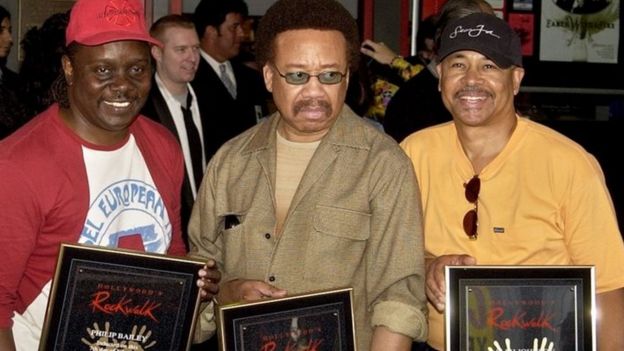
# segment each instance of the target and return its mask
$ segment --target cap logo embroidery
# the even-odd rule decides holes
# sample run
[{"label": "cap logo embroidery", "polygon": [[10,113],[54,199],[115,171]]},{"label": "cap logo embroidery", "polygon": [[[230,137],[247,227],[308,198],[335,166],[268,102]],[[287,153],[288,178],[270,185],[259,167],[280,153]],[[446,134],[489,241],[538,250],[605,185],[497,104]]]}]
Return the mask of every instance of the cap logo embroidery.
[{"label": "cap logo embroidery", "polygon": [[136,10],[129,4],[127,0],[123,0],[118,6],[119,1],[111,0],[105,8],[103,16],[107,21],[113,24],[121,26],[130,26],[134,24],[138,20],[139,16]]},{"label": "cap logo embroidery", "polygon": [[457,37],[458,34],[466,33],[470,37],[478,37],[482,34],[489,35],[494,37],[500,40],[500,36],[496,35],[493,30],[489,30],[485,29],[485,26],[481,24],[476,26],[476,28],[467,28],[465,29],[461,26],[457,26],[454,31],[449,34],[449,38],[453,39]]}]

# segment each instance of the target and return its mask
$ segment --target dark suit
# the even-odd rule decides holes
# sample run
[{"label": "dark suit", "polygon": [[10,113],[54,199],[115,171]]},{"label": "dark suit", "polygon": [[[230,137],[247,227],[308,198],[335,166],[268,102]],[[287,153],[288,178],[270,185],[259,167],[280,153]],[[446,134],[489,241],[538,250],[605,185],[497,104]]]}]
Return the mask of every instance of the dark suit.
[{"label": "dark suit", "polygon": [[400,87],[390,101],[387,107],[383,123],[385,132],[394,138],[397,142],[401,142],[405,137],[414,132],[421,129],[451,120],[452,118],[449,112],[444,105],[438,88],[438,80],[427,67],[419,73],[411,78]]},{"label": "dark suit", "polygon": [[[160,123],[172,132],[180,144],[180,139],[172,116],[167,104],[154,78],[152,78],[152,84],[149,96],[141,112],[145,116]],[[182,235],[188,250],[188,242],[187,227],[194,201],[191,186],[189,179],[189,175],[185,167],[185,175],[182,187],[181,201],[182,199],[181,210]],[[204,145],[204,153],[206,153],[206,145]],[[206,130],[203,124],[201,129]]]},{"label": "dark suit", "polygon": [[198,70],[191,84],[197,96],[200,113],[202,117],[204,140],[206,147],[206,160],[208,161],[224,143],[257,123],[257,117],[266,116],[268,112],[266,104],[269,95],[264,85],[261,74],[255,70],[235,61],[231,61],[237,88],[237,96],[235,100],[229,93],[218,75],[204,58],[201,57]]}]

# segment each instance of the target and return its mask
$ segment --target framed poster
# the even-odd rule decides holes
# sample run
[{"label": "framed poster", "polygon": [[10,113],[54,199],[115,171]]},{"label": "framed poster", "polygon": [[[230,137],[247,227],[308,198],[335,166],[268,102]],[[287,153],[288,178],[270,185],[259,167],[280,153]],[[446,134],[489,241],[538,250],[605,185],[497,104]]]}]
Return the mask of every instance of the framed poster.
[{"label": "framed poster", "polygon": [[83,349],[105,351],[143,350],[148,349],[177,351],[186,350],[190,347],[199,301],[199,289],[196,284],[199,269],[205,265],[203,261],[193,259],[75,244],[62,244],[52,285],[39,350],[74,350]]},{"label": "framed poster", "polygon": [[217,317],[219,336],[219,346],[221,351],[271,351],[284,350],[349,351],[356,350],[353,311],[352,305],[353,293],[352,288],[345,288],[336,290],[322,291],[276,299],[271,299],[248,303],[218,306],[217,311]]},{"label": "framed poster", "polygon": [[513,350],[532,350],[535,338],[541,343],[543,338],[547,338],[548,344],[553,343],[554,350],[578,351],[595,350],[595,317],[593,312],[595,304],[594,270],[593,266],[447,266],[446,271],[446,307],[445,311],[446,333],[446,350],[486,350],[496,342],[503,346],[507,338]]}]

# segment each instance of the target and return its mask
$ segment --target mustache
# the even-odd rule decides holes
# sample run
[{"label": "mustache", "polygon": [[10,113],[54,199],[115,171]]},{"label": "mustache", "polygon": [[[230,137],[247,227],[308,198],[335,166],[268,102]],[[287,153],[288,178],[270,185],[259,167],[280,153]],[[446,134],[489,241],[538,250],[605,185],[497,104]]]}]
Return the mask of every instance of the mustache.
[{"label": "mustache", "polygon": [[308,108],[316,108],[324,110],[325,114],[331,115],[332,111],[331,105],[328,101],[320,99],[310,99],[306,100],[303,100],[296,102],[293,108],[296,115],[302,110]]},{"label": "mustache", "polygon": [[460,90],[456,92],[455,97],[458,98],[463,96],[480,95],[486,95],[490,96],[492,95],[489,91],[482,88],[478,86],[470,85],[471,86],[466,86],[464,87]]}]

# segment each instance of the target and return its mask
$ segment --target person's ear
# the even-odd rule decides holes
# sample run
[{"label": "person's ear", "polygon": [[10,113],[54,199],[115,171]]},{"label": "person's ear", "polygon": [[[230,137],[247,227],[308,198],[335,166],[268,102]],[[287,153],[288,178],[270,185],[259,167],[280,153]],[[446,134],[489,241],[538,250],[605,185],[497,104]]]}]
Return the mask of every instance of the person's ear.
[{"label": "person's ear", "polygon": [[525,73],[525,72],[524,68],[520,67],[514,67],[512,72],[513,78],[512,76],[513,82],[514,95],[518,94],[520,88],[521,82]]},{"label": "person's ear", "polygon": [[436,70],[438,77],[438,91],[441,92],[441,82],[442,78],[441,67],[442,63],[441,62],[436,65]]},{"label": "person's ear", "polygon": [[73,67],[72,63],[70,59],[67,55],[63,55],[61,59],[64,76],[68,86],[71,86],[73,83]]},{"label": "person's ear", "polygon": [[162,59],[163,52],[163,48],[160,47],[156,45],[152,45],[150,51],[152,56],[156,62],[160,62]]},{"label": "person's ear", "polygon": [[213,38],[217,37],[219,33],[218,32],[218,28],[215,27],[211,25],[207,25],[204,32],[204,37],[212,39]]},{"label": "person's ear", "polygon": [[272,86],[274,74],[273,70],[269,66],[269,64],[265,64],[263,67],[262,71],[266,89],[270,92],[272,92]]}]

